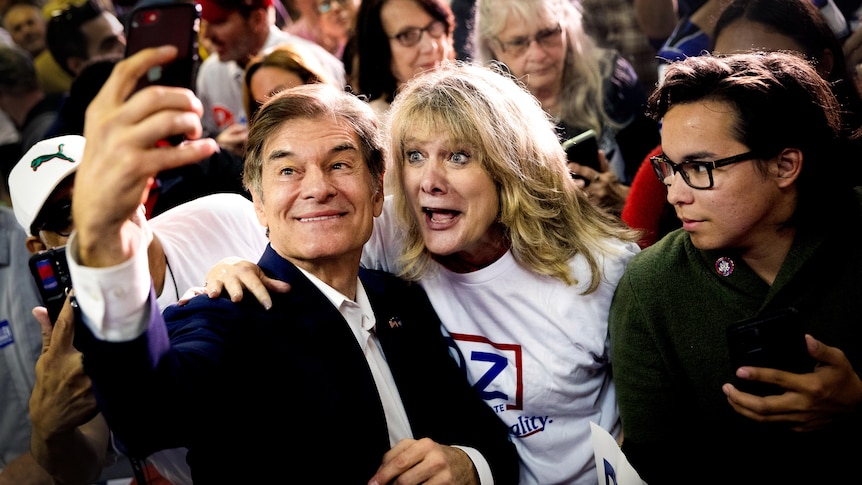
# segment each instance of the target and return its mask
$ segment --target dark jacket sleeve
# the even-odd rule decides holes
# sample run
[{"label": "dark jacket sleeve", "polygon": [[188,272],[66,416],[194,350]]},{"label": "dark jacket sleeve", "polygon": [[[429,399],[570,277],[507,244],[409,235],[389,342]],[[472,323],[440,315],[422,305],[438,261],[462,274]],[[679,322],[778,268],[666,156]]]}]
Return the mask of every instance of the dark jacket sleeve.
[{"label": "dark jacket sleeve", "polygon": [[[194,408],[197,391],[202,384],[201,376],[212,374],[224,349],[225,334],[219,331],[219,325],[204,325],[203,315],[220,314],[227,319],[234,311],[228,300],[218,300],[208,304],[216,311],[197,314],[202,318],[181,319],[168,326],[157,305],[155,295],[151,289],[149,329],[138,338],[127,342],[108,342],[97,339],[83,323],[79,314],[76,320],[76,345],[83,354],[84,369],[92,379],[99,409],[104,415],[113,433],[129,454],[142,457],[162,449],[188,446],[189,433],[187,416],[180,410]],[[194,335],[189,344],[183,336]],[[169,331],[175,336],[169,339]]]}]

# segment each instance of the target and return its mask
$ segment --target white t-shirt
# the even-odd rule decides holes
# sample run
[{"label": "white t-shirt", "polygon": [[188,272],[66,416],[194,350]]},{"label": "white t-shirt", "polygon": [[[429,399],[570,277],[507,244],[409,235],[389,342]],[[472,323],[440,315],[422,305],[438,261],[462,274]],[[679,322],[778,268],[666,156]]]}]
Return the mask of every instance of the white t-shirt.
[{"label": "white t-shirt", "polygon": [[[559,280],[537,274],[518,264],[510,251],[492,265],[471,273],[457,274],[435,264],[434,271],[420,281],[455,346],[452,351],[471,382],[486,402],[507,425],[521,460],[520,484],[578,483],[595,484],[596,476],[590,427],[591,420],[618,438],[620,425],[614,387],[610,374],[608,324],[608,312],[615,287],[628,261],[638,250],[636,244],[610,240],[606,243],[620,251],[620,255],[603,261],[605,279],[596,291],[588,295],[581,294],[588,282],[589,268],[581,256],[569,262],[580,284],[568,287]],[[397,257],[403,237],[399,232],[391,197],[387,197],[382,215],[375,220],[375,230],[363,253],[363,266],[397,272]]]}]

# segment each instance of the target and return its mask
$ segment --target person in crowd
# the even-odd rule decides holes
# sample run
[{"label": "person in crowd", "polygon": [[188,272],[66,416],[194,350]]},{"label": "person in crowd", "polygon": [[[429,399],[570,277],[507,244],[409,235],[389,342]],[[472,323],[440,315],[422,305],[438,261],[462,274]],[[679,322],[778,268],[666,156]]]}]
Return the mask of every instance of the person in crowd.
[{"label": "person in crowd", "polygon": [[46,22],[37,4],[21,2],[11,5],[2,17],[2,25],[10,34],[14,43],[29,53],[34,59],[46,50]]},{"label": "person in crowd", "polygon": [[455,53],[453,43],[454,16],[446,0],[362,0],[356,18],[355,46],[353,59],[345,59],[345,65],[350,65],[354,90],[368,97],[372,106],[380,117],[385,120],[386,112],[400,87],[418,74],[436,68],[445,60],[454,59]]},{"label": "person in crowd", "polygon": [[658,124],[644,115],[646,96],[630,63],[613,50],[599,48],[583,29],[580,7],[568,0],[478,0],[476,6],[473,49],[475,59],[483,64],[496,61],[504,64],[517,78],[522,79],[547,112],[555,118],[560,129],[560,140],[567,140],[589,129],[595,132],[612,171],[621,183],[628,185],[644,156],[659,142]]},{"label": "person in crowd", "polygon": [[14,123],[20,135],[20,149],[16,157],[21,155],[42,138],[55,120],[62,100],[62,93],[46,94],[40,87],[32,57],[24,50],[16,46],[0,46],[0,109],[6,113]]},{"label": "person in crowd", "polygon": [[[76,338],[106,417],[120,441],[142,455],[169,445],[187,444],[195,483],[271,483],[286,479],[306,483],[322,480],[337,483],[412,483],[435,482],[507,484],[518,480],[518,460],[505,428],[475,393],[449,355],[439,321],[420,287],[379,272],[359,270],[362,248],[383,205],[384,147],[375,114],[363,100],[330,85],[319,83],[290,88],[264,104],[252,123],[243,180],[253,195],[255,211],[271,242],[260,259],[261,270],[292,285],[292,292],[272,300],[272,308],[201,297],[185,306],[158,312],[146,267],[148,233],[131,221],[150,177],[166,168],[192,162],[216,149],[213,139],[199,140],[201,106],[188,89],[146,89],[124,101],[136,79],[177,51],[149,49],[122,62],[89,108],[85,135],[100,137],[102,143],[86,152],[77,174],[73,205],[76,228],[67,247],[80,315]],[[155,141],[180,132],[190,140],[178,147],[155,147]],[[273,436],[302,436],[302,447],[270,442]],[[334,467],[331,454],[322,452],[336,440],[345,450]]]},{"label": "person in crowd", "polygon": [[[317,7],[316,0],[285,0],[283,3],[286,13],[286,20],[279,28],[289,33],[306,39],[313,42],[318,43],[320,35],[320,16]],[[278,14],[276,21],[278,25]]]},{"label": "person in crowd", "polygon": [[319,43],[337,58],[343,59],[345,48],[352,34],[360,0],[317,0],[315,4],[319,14],[320,38]]},{"label": "person in crowd", "polygon": [[[862,98],[856,88],[854,73],[848,71],[842,48],[842,42],[830,27],[822,12],[810,1],[788,0],[733,0],[723,11],[715,25],[712,52],[716,54],[726,54],[756,50],[776,51],[785,50],[800,53],[813,64],[818,73],[831,84],[832,90],[841,105],[845,129],[851,132],[862,126]],[[858,157],[862,159],[862,151]],[[861,184],[862,179],[856,179]]]},{"label": "person in crowd", "polygon": [[245,70],[243,90],[244,108],[250,119],[254,117],[260,106],[269,98],[281,91],[298,85],[324,82],[336,85],[329,77],[321,67],[318,62],[299,46],[278,45],[250,61]]},{"label": "person in crowd", "polygon": [[46,94],[61,93],[68,90],[71,80],[69,75],[56,62],[47,47],[47,20],[38,4],[24,2],[11,5],[3,17],[3,25],[10,33],[16,44],[28,51],[33,58],[38,80],[41,88]]},{"label": "person in crowd", "polygon": [[[111,464],[113,458],[108,449],[108,430],[101,415],[92,418],[96,411],[89,378],[84,374],[80,354],[71,345],[71,340],[51,339],[51,322],[46,322],[47,343],[54,342],[36,364],[36,384],[30,400],[30,412],[33,426],[32,451],[37,462],[61,483],[89,484],[96,480],[105,465]],[[187,288],[198,285],[201,277],[216,261],[240,252],[251,258],[257,258],[268,243],[263,232],[259,229],[251,202],[237,194],[219,194],[201,198],[174,208],[147,222],[141,213],[135,219],[155,234],[149,247],[149,272],[153,279],[159,309],[175,302]],[[10,175],[10,192],[17,221],[28,231],[27,249],[32,253],[65,245],[75,225],[71,217],[71,206],[76,176],[84,152],[85,140],[79,135],[69,135],[44,140],[33,146],[14,167]],[[170,450],[154,456],[151,460],[159,472],[175,485],[191,484],[184,450]],[[220,237],[226,232],[233,234],[231,238]]]},{"label": "person in crowd", "polygon": [[243,72],[250,60],[265,50],[277,45],[298,45],[310,50],[334,81],[344,85],[345,80],[344,67],[340,60],[332,55],[316,43],[280,30],[274,25],[272,0],[201,0],[204,37],[213,50],[200,65],[196,80],[196,93],[204,105],[203,121],[204,133],[215,138],[221,147],[241,157],[244,153],[248,132],[248,118],[243,103]]},{"label": "person in crowd", "polygon": [[[850,133],[862,125],[862,100],[855,88],[855,80],[847,70],[840,42],[828,25],[820,10],[809,1],[789,0],[734,0],[724,6],[720,16],[714,21],[712,53],[718,55],[754,50],[771,51],[786,50],[800,53],[812,62],[819,73],[829,82],[842,107],[841,113],[844,119],[844,128]],[[631,190],[622,214],[623,219],[632,226],[645,231],[642,247],[646,247],[681,225],[672,208],[666,201],[666,188],[655,178],[650,157],[661,153],[661,148],[657,147],[644,161],[632,184]],[[862,183],[862,164],[846,175]],[[862,140],[853,143],[857,154],[852,156],[858,159],[862,156]]]},{"label": "person in crowd", "polygon": [[656,49],[660,48],[671,35],[681,18],[687,17],[703,5],[708,0],[632,0],[635,14],[634,16],[637,23]]},{"label": "person in crowd", "polygon": [[574,0],[580,1],[583,13],[584,29],[596,42],[600,46],[618,51],[624,58],[630,62],[645,93],[651,93],[657,82],[657,61],[656,57],[657,49],[651,44],[650,40],[639,25],[635,13],[633,0],[615,0],[611,1],[595,0]]},{"label": "person in crowd", "polygon": [[[395,272],[422,285],[450,337],[453,354],[477,392],[508,428],[521,460],[520,484],[596,483],[596,469],[590,438],[592,420],[617,438],[621,435],[610,367],[607,316],[616,283],[637,248],[637,235],[618,220],[597,208],[571,178],[552,120],[525,87],[506,74],[478,65],[444,63],[440,68],[405,83],[391,107],[390,148],[393,160],[394,194],[388,196],[362,257],[363,266]],[[212,297],[224,292],[241,301],[244,289],[260,298],[272,281],[250,263],[233,259],[221,262],[207,274],[207,292]]]},{"label": "person in crowd", "polygon": [[[663,72],[668,63],[707,52],[711,51],[716,39],[716,24],[723,11],[734,0],[708,0],[687,15],[680,16],[672,33],[658,50],[659,66],[659,83],[663,77]],[[827,26],[839,40],[839,46],[849,32],[849,27],[844,15],[833,0],[800,0],[813,6],[819,11]],[[781,31],[787,32],[782,25]]]},{"label": "person in crowd", "polygon": [[123,57],[126,42],[123,25],[117,17],[96,0],[87,0],[81,3],[69,3],[53,12],[48,22],[46,37],[47,46],[54,59],[69,76],[68,82],[62,91],[67,93],[73,80],[88,63],[104,58]]},{"label": "person in crowd", "polygon": [[[709,52],[714,38],[713,34],[715,23],[723,10],[732,0],[707,0],[702,2],[694,8],[690,9],[688,13],[677,17],[672,31],[659,48],[657,54],[659,62],[658,67],[658,83],[662,82],[665,70],[668,64],[687,57],[700,55]],[[660,1],[651,3],[664,3]],[[645,0],[640,1],[647,4]]]},{"label": "person in crowd", "polygon": [[36,484],[53,485],[53,480],[35,461],[30,452],[30,436],[31,424],[28,412],[28,403],[35,380],[34,365],[40,353],[41,340],[38,331],[38,324],[30,312],[33,307],[42,303],[28,266],[29,255],[25,243],[27,235],[18,224],[11,209],[0,204],[0,388],[4,389],[3,404],[0,408],[0,485]]},{"label": "person in crowd", "polygon": [[[846,229],[862,222],[862,194],[845,175],[859,161],[847,156],[839,104],[829,85],[805,59],[792,52],[694,56],[669,65],[663,85],[650,97],[649,112],[662,122],[662,154],[651,160],[657,176],[668,188],[667,198],[683,225],[633,258],[619,282],[610,310],[611,353],[625,438],[622,447],[632,465],[647,483],[709,482],[714,483],[844,483],[855,480],[860,446],[845,439],[862,429],[862,381],[855,370],[862,364],[857,312],[851,304],[862,296],[858,275],[862,272],[862,251],[847,242]],[[808,372],[797,373],[769,367],[731,364],[728,331],[737,321],[795,307],[802,329],[794,336],[813,360]],[[757,395],[740,390],[750,381],[778,386],[775,395]]]}]

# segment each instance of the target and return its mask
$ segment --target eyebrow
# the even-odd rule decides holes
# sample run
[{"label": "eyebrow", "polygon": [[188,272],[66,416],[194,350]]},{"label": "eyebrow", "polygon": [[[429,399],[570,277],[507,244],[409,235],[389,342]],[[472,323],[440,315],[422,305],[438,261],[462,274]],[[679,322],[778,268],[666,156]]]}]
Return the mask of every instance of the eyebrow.
[{"label": "eyebrow", "polygon": [[663,155],[670,160],[675,163],[700,162],[704,161],[708,161],[718,158],[714,153],[706,151],[701,151],[689,154],[682,157],[681,161],[676,161],[675,159],[671,159],[665,152],[662,152]]},{"label": "eyebrow", "polygon": [[[352,142],[344,142],[332,147],[328,152],[330,155],[347,151],[360,151]],[[296,155],[292,150],[275,149],[267,156],[266,160],[277,160],[290,157]]]}]

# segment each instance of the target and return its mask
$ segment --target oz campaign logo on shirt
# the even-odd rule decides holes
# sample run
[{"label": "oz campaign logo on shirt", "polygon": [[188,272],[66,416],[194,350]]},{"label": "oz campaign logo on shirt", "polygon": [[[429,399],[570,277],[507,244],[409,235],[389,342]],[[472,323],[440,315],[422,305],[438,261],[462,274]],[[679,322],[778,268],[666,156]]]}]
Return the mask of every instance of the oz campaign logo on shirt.
[{"label": "oz campaign logo on shirt", "polygon": [[523,360],[521,345],[496,343],[484,337],[466,334],[451,333],[452,341],[452,353],[461,368],[466,370],[468,380],[485,401],[509,428],[511,435],[518,438],[525,438],[542,433],[553,420],[548,416],[536,416],[524,415],[518,412],[524,409]]},{"label": "oz campaign logo on shirt", "polygon": [[454,343],[455,357],[462,369],[467,369],[468,379],[483,399],[498,413],[508,410],[523,410],[523,388],[522,353],[520,345],[496,343],[482,336],[455,333],[451,333]]}]

